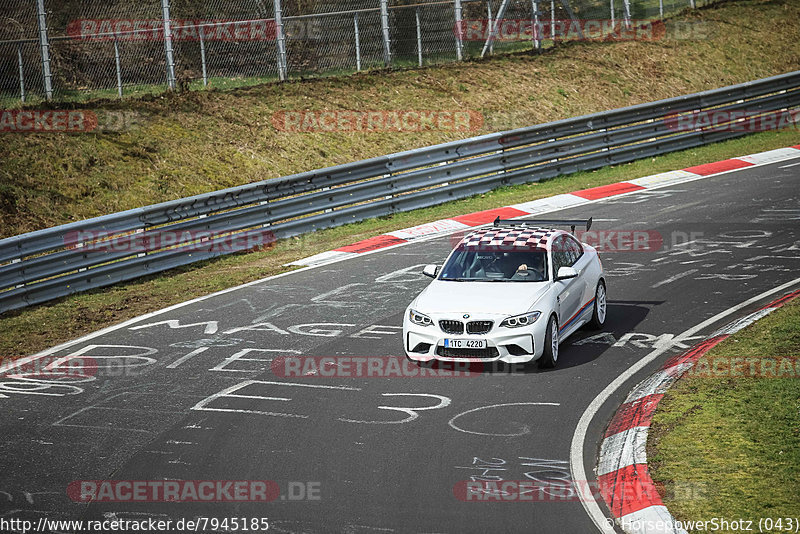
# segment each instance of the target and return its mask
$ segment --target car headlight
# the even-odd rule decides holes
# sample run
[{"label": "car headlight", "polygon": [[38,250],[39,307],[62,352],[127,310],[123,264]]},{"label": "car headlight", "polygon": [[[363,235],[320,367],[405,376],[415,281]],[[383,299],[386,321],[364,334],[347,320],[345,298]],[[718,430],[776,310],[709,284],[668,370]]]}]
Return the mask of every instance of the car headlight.
[{"label": "car headlight", "polygon": [[499,326],[513,328],[527,326],[534,323],[539,317],[541,313],[537,311],[533,311],[525,314],[509,317],[505,319],[501,322]]},{"label": "car headlight", "polygon": [[433,324],[432,319],[428,316],[412,309],[409,309],[409,318],[412,323],[423,326],[429,326]]}]

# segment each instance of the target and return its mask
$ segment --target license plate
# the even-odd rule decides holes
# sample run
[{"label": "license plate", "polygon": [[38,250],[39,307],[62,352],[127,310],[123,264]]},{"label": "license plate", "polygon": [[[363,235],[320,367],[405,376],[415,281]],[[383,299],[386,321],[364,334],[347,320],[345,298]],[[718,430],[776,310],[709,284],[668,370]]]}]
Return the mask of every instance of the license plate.
[{"label": "license plate", "polygon": [[467,349],[482,349],[487,347],[487,341],[484,339],[444,339],[444,347],[448,348]]}]

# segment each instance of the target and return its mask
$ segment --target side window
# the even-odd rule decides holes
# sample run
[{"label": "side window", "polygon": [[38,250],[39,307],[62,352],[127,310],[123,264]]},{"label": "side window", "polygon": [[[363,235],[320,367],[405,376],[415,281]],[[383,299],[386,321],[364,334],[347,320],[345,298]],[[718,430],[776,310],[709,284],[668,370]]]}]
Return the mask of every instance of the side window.
[{"label": "side window", "polygon": [[568,257],[568,253],[565,246],[564,236],[559,236],[553,241],[552,248],[553,276],[556,277],[560,267],[569,265]]},{"label": "side window", "polygon": [[569,261],[568,265],[573,266],[580,258],[583,254],[583,247],[576,239],[571,236],[564,236],[566,247],[569,254]]}]

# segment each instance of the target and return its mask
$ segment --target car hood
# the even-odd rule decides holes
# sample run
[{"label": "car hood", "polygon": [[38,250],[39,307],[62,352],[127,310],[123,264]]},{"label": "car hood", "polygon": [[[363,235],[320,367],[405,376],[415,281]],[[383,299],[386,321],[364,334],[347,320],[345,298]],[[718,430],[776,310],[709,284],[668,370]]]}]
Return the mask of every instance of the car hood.
[{"label": "car hood", "polygon": [[525,313],[548,290],[549,282],[463,282],[434,280],[417,298],[413,304],[416,310],[425,313],[470,313],[511,315]]}]

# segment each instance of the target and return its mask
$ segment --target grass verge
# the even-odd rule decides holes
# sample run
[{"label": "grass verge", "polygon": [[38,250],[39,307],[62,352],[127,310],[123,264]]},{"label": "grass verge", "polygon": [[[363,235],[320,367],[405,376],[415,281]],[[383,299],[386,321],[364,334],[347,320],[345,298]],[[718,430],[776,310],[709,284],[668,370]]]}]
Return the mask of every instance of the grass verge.
[{"label": "grass verge", "polygon": [[[800,301],[795,300],[716,346],[703,359],[707,362],[724,361],[718,369],[727,369],[735,358],[754,358],[756,372],[762,367],[759,359],[784,357],[795,364],[791,370],[779,363],[776,367],[782,378],[714,377],[684,375],[666,394],[657,409],[649,435],[647,455],[652,477],[656,482],[685,490],[666,495],[665,504],[677,519],[684,521],[718,518],[752,520],[756,532],[760,518],[800,518],[800,364]],[[767,528],[762,532],[783,532],[788,527],[784,525]],[[722,528],[714,532],[740,532],[744,530]],[[747,373],[751,363],[745,363],[742,369]]]},{"label": "grass verge", "polygon": [[560,177],[544,182],[504,188],[485,194],[437,206],[316,232],[277,242],[270,250],[234,255],[198,263],[111,287],[70,296],[42,305],[4,314],[0,318],[0,355],[11,358],[33,353],[127,319],[216,291],[290,270],[284,264],[318,253],[386,232],[448,217],[536,199],[585,188],[607,184],[698,164],[800,143],[800,133],[797,129],[751,135],[746,137],[622,165]]}]

